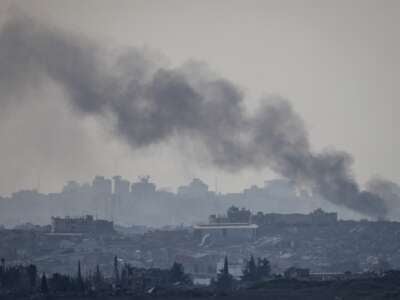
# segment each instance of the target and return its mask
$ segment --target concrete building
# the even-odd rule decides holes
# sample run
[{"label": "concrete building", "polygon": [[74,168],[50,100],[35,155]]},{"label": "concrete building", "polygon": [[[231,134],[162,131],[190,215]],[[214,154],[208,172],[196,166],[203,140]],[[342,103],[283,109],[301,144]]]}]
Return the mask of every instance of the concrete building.
[{"label": "concrete building", "polygon": [[107,197],[111,195],[112,191],[112,182],[110,179],[106,179],[104,176],[96,176],[93,181],[92,185],[93,191],[97,197],[99,195]]},{"label": "concrete building", "polygon": [[143,176],[145,177],[140,177],[140,181],[139,182],[135,182],[131,184],[131,193],[135,196],[139,198],[139,199],[148,197],[152,195],[156,192],[156,185],[150,182],[150,177],[148,176]]},{"label": "concrete building", "polygon": [[187,186],[180,186],[178,189],[178,195],[185,197],[194,198],[204,197],[208,195],[209,191],[208,184],[207,186],[204,182],[197,178],[194,178],[191,183]]},{"label": "concrete building", "polygon": [[127,180],[122,179],[122,177],[120,176],[115,176],[113,177],[114,181],[114,194],[122,198],[128,197],[129,196],[130,188],[130,182]]},{"label": "concrete building", "polygon": [[201,224],[193,226],[195,236],[203,240],[209,238],[221,240],[242,241],[250,241],[255,239],[257,231],[258,225],[254,224],[244,223],[216,223],[212,224]]},{"label": "concrete building", "polygon": [[114,232],[113,222],[105,220],[94,220],[93,216],[87,214],[86,216],[74,218],[68,217],[63,218],[59,217],[52,217],[52,233],[77,233],[100,234],[109,234]]},{"label": "concrete building", "polygon": [[303,214],[297,213],[287,214],[271,213],[265,214],[259,213],[252,216],[252,222],[256,223],[260,225],[332,225],[338,222],[338,218],[337,213],[327,213],[320,209],[318,209],[308,214]]},{"label": "concrete building", "polygon": [[95,214],[104,218],[108,219],[112,218],[112,204],[111,200],[112,190],[112,183],[111,179],[108,179],[102,176],[96,176],[93,181],[92,186],[93,197],[92,200],[93,201],[92,205],[95,209]]},{"label": "concrete building", "polygon": [[190,274],[195,278],[210,278],[214,277],[217,272],[216,264],[220,259],[220,255],[213,253],[203,253],[199,253],[191,254],[180,254],[175,257],[175,261],[180,263],[184,265],[186,272]]},{"label": "concrete building", "polygon": [[310,274],[310,270],[306,268],[301,268],[291,267],[284,271],[284,277],[288,279],[300,279],[309,278]]}]

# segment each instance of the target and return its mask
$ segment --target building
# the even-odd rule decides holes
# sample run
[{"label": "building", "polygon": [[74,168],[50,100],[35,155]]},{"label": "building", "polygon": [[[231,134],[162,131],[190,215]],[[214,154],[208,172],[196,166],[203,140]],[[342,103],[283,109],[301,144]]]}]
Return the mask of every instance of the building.
[{"label": "building", "polygon": [[115,176],[113,177],[114,181],[114,195],[117,195],[118,197],[125,198],[129,197],[130,189],[130,182],[127,180],[122,179],[122,177],[120,176]]},{"label": "building", "polygon": [[209,187],[204,182],[197,178],[194,178],[191,183],[187,186],[180,186],[178,189],[178,195],[181,196],[191,198],[199,198],[206,197],[209,193]]},{"label": "building", "polygon": [[199,237],[204,243],[204,239],[211,238],[211,239],[235,241],[250,241],[256,238],[257,231],[258,225],[254,224],[244,223],[215,223],[211,224],[201,224],[193,226],[195,236]]},{"label": "building", "polygon": [[235,206],[231,206],[227,211],[226,215],[210,215],[209,218],[209,223],[251,223],[251,211],[244,208],[239,209],[239,208]]},{"label": "building", "polygon": [[311,213],[309,214],[312,220],[313,225],[314,224],[321,225],[328,225],[335,224],[338,220],[338,218],[337,213],[329,213],[325,212],[321,209],[316,209]]},{"label": "building", "polygon": [[92,186],[93,197],[92,199],[93,203],[92,204],[95,209],[95,214],[101,216],[104,218],[112,218],[112,204],[111,200],[112,192],[112,181],[102,176],[96,176],[93,181]]},{"label": "building", "polygon": [[373,272],[354,273],[350,272],[346,272],[342,273],[338,272],[323,272],[319,273],[310,273],[309,278],[307,279],[314,281],[325,281],[346,280],[353,280],[364,279],[368,279],[372,277],[376,277],[380,276],[377,273]]},{"label": "building", "polygon": [[98,196],[104,197],[108,197],[111,195],[112,191],[112,181],[109,179],[107,179],[103,176],[96,176],[93,181],[92,186],[95,196],[100,197]]},{"label": "building", "polygon": [[131,184],[131,193],[136,197],[145,199],[146,198],[153,195],[156,191],[156,185],[150,182],[150,177],[148,176],[143,176],[145,177],[140,177],[140,181],[139,182],[135,182]]},{"label": "building", "polygon": [[305,214],[295,213],[290,214],[268,213],[269,214],[258,213],[252,216],[252,221],[259,225],[331,225],[337,223],[338,220],[337,213],[329,213],[325,212],[321,209],[317,209],[309,214]]},{"label": "building", "polygon": [[215,276],[218,270],[216,264],[220,261],[221,255],[214,253],[196,253],[192,254],[185,253],[179,254],[175,257],[175,261],[184,265],[185,271],[190,274],[195,278],[208,278],[210,279]]},{"label": "building", "polygon": [[291,267],[284,272],[284,277],[288,279],[302,279],[309,278],[310,274],[310,270],[305,268],[301,268]]},{"label": "building", "polygon": [[52,217],[52,233],[76,233],[99,234],[110,234],[114,232],[113,222],[105,220],[96,220],[90,215],[85,215],[87,216],[73,218],[69,217],[62,218],[60,217]]}]

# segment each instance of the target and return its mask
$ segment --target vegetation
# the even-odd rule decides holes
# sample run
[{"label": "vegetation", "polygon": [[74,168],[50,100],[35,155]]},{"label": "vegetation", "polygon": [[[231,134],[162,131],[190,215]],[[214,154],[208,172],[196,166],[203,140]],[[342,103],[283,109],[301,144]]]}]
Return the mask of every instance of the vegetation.
[{"label": "vegetation", "polygon": [[119,265],[117,257],[114,261],[114,268],[118,273],[114,274],[112,278],[105,278],[98,265],[93,273],[83,277],[80,262],[78,260],[76,276],[72,276],[55,273],[50,276],[44,273],[40,276],[35,265],[28,265],[6,266],[5,260],[1,260],[0,275],[0,299],[65,299],[88,299],[94,297],[98,299],[108,299],[112,298],[125,299],[132,296],[142,299],[155,297],[159,299],[167,298],[172,299],[218,299],[228,295],[230,299],[321,299],[325,300],[334,299],[400,299],[400,271],[394,270],[389,271],[379,276],[377,274],[357,279],[321,281],[308,279],[304,280],[290,279],[272,275],[269,261],[265,259],[255,259],[252,255],[246,264],[241,280],[237,280],[230,274],[228,256],[224,260],[224,264],[210,287],[199,288],[194,286],[189,275],[185,273],[182,265],[175,262],[170,269],[146,269],[133,267],[128,264]]},{"label": "vegetation", "polygon": [[45,274],[43,272],[42,276],[41,281],[40,291],[44,294],[47,294],[49,291],[47,282],[47,278]]},{"label": "vegetation", "polygon": [[243,271],[242,281],[247,282],[255,282],[263,280],[270,278],[271,274],[271,269],[270,264],[268,260],[264,258],[258,258],[258,259],[256,264],[254,257],[252,255],[246,265],[245,269]]},{"label": "vegetation", "polygon": [[233,277],[229,272],[229,267],[228,258],[226,257],[225,256],[223,269],[220,270],[215,281],[212,282],[212,286],[214,286],[218,291],[227,292],[233,290],[234,285],[235,281]]},{"label": "vegetation", "polygon": [[183,265],[176,262],[175,262],[171,268],[170,271],[170,282],[175,284],[178,283],[189,285],[193,284],[192,283],[192,281],[190,277],[186,274],[185,274]]}]

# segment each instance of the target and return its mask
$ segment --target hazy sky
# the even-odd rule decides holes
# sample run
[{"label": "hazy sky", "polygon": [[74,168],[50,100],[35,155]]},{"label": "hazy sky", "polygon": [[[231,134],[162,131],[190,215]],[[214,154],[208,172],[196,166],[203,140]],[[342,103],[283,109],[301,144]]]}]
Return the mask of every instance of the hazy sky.
[{"label": "hazy sky", "polygon": [[[307,125],[312,145],[316,150],[331,147],[348,151],[353,155],[355,176],[362,182],[377,174],[400,183],[400,143],[396,130],[400,125],[397,114],[400,110],[400,33],[400,1],[379,0],[373,1],[189,1],[11,1],[0,0],[0,22],[17,10],[51,25],[83,34],[117,51],[123,47],[136,46],[149,48],[173,67],[192,59],[204,61],[218,74],[235,82],[246,92],[246,104],[252,108],[256,107],[259,97],[265,94],[278,94],[290,100]],[[204,178],[214,190],[216,180],[220,191],[236,191],[253,183],[258,184],[274,176],[269,170],[234,173],[223,172],[181,154],[175,149],[181,146],[173,143],[154,146],[138,151],[133,151],[104,127],[98,119],[76,116],[64,100],[65,94],[57,85],[48,83],[44,86],[38,82],[37,88],[14,95],[15,99],[25,97],[30,99],[23,105],[0,113],[0,178],[0,194],[10,193],[20,188],[38,188],[42,191],[58,191],[64,182],[71,179],[88,180],[96,174],[112,175],[120,174],[131,180],[148,173],[160,186],[175,187],[197,177]],[[38,106],[38,98],[47,105]]]}]

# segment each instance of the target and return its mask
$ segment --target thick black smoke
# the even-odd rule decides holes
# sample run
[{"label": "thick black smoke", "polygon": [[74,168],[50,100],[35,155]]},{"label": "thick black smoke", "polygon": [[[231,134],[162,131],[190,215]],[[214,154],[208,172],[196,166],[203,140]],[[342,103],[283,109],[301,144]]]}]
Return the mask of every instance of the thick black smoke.
[{"label": "thick black smoke", "polygon": [[6,105],[7,95],[37,80],[51,79],[64,87],[74,108],[81,113],[110,117],[115,123],[115,131],[133,147],[143,147],[178,136],[189,137],[204,146],[211,162],[222,169],[233,171],[245,168],[269,168],[300,185],[309,187],[329,201],[373,217],[385,217],[387,210],[384,202],[378,195],[361,190],[351,173],[352,159],[348,153],[335,151],[316,153],[311,151],[306,130],[302,120],[293,110],[289,102],[279,97],[265,98],[256,113],[250,114],[245,109],[242,91],[230,81],[208,74],[194,64],[188,64],[178,68],[162,68],[144,52],[137,49],[132,49],[112,60],[103,49],[87,39],[60,31],[24,18],[16,18],[5,24],[0,35],[0,73],[1,105]]},{"label": "thick black smoke", "polygon": [[378,177],[376,177],[371,179],[367,182],[366,189],[368,192],[375,194],[384,199],[386,207],[388,208],[387,216],[391,219],[398,219],[400,214],[400,186],[394,182]]}]

